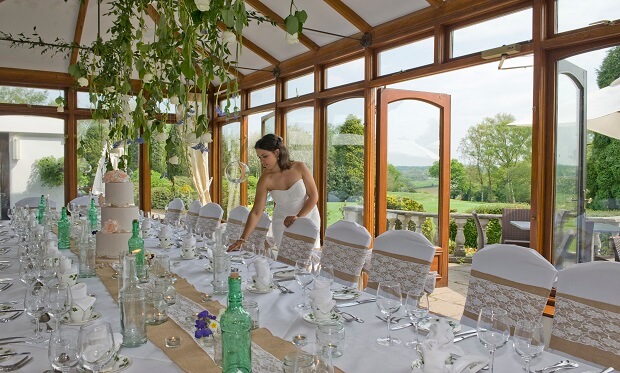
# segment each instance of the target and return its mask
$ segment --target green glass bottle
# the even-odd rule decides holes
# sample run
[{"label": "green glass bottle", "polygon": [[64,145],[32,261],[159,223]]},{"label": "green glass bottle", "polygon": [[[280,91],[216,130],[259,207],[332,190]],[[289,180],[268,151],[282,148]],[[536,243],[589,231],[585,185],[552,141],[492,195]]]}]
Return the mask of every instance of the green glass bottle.
[{"label": "green glass bottle", "polygon": [[58,249],[70,249],[70,224],[67,215],[66,207],[62,207],[60,220],[58,222]]},{"label": "green glass bottle", "polygon": [[145,272],[144,259],[144,240],[140,236],[140,227],[138,219],[134,219],[132,223],[132,235],[128,242],[129,253],[136,256],[136,264],[138,276],[142,281],[146,276]]},{"label": "green glass bottle", "polygon": [[37,215],[37,219],[39,224],[44,224],[44,218],[46,210],[46,206],[45,197],[44,195],[41,195],[40,201],[38,207]]},{"label": "green glass bottle", "polygon": [[221,317],[220,326],[222,333],[222,373],[234,373],[239,372],[248,373],[252,371],[251,356],[251,316],[242,306],[243,295],[241,289],[241,278],[237,272],[232,272],[228,281],[229,288],[228,295],[228,307]]},{"label": "green glass bottle", "polygon": [[96,208],[94,199],[91,198],[90,205],[88,213],[88,219],[90,223],[90,227],[91,231],[94,231],[98,230],[98,213],[97,208]]}]

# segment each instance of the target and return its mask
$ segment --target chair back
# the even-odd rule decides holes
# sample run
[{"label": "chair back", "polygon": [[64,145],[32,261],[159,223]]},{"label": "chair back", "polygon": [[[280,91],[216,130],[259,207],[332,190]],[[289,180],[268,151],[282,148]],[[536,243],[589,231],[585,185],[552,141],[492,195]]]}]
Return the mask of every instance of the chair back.
[{"label": "chair back", "polygon": [[553,349],[604,366],[617,365],[620,360],[620,288],[617,283],[620,276],[620,263],[600,261],[572,265],[558,272],[555,302],[555,310],[549,347]]},{"label": "chair back", "polygon": [[333,224],[326,229],[324,242],[320,262],[322,264],[331,264],[334,269],[334,274],[337,281],[343,284],[351,286],[358,286],[363,265],[367,256],[372,238],[368,231],[362,226],[354,222],[342,220]]},{"label": "chair back", "polygon": [[528,247],[530,246],[530,232],[527,230],[523,230],[511,224],[511,221],[530,221],[530,209],[524,209],[504,208],[502,211],[502,230],[501,243],[518,245]]},{"label": "chair back", "polygon": [[[15,202],[15,206],[25,206],[29,208],[30,209],[35,209],[37,208],[40,201],[40,197],[27,197]],[[56,209],[57,204],[56,201],[50,200],[48,200],[51,209]]]},{"label": "chair back", "polygon": [[188,229],[190,228],[195,231],[197,219],[198,219],[200,210],[202,206],[200,201],[198,200],[194,200],[190,205],[188,209],[188,211],[186,215],[186,226]]},{"label": "chair back", "polygon": [[408,292],[422,293],[436,249],[434,245],[420,233],[406,230],[389,230],[377,237],[374,241],[370,266],[370,272],[368,286],[376,290],[379,283],[385,281],[397,281],[401,283],[401,289],[404,295]]},{"label": "chair back", "polygon": [[609,245],[612,249],[614,253],[615,259],[616,262],[620,262],[620,255],[619,251],[620,247],[620,236],[616,235],[609,238]]},{"label": "chair back", "polygon": [[494,307],[506,310],[513,327],[519,319],[539,320],[542,315],[555,279],[557,271],[548,261],[537,252],[531,249],[515,245],[496,244],[487,246],[474,254],[464,312],[460,323],[475,327],[480,309]]},{"label": "chair back", "polygon": [[[248,243],[254,244],[254,246],[258,248],[260,247],[264,247],[267,233],[268,233],[271,226],[271,220],[269,216],[266,212],[263,212],[259,221],[253,232],[252,232],[248,238]],[[243,222],[244,227],[247,220],[247,215]]]},{"label": "chair back", "polygon": [[173,226],[178,225],[182,217],[185,207],[183,201],[179,198],[175,198],[169,202],[168,207],[165,214],[165,223]]},{"label": "chair back", "polygon": [[483,229],[478,215],[476,211],[472,211],[472,214],[476,228],[477,232],[477,249],[480,250],[485,246],[487,242],[485,233]]},{"label": "chair back", "polygon": [[195,230],[197,234],[212,234],[219,228],[221,224],[221,220],[224,212],[220,205],[216,203],[211,202],[201,207],[199,211],[199,216],[196,222]]},{"label": "chair back", "polygon": [[562,237],[556,248],[554,248],[554,263],[557,268],[562,268],[565,266],[565,262],[576,262],[576,254],[568,252],[568,248],[570,247],[576,236],[573,230],[569,229],[565,232],[564,232]]},{"label": "chair back", "polygon": [[249,210],[244,206],[238,206],[229,211],[226,227],[225,233],[228,237],[229,243],[237,240],[241,235],[246,221],[249,214]]},{"label": "chair back", "polygon": [[77,197],[70,201],[70,204],[74,204],[77,208],[77,212],[83,214],[83,215],[87,215],[90,207],[90,202],[92,198],[95,202],[95,207],[96,205],[99,209],[99,202],[97,197],[95,196],[91,196],[87,195],[85,196]]},{"label": "chair back", "polygon": [[285,263],[294,266],[297,260],[306,260],[310,259],[319,230],[315,223],[310,219],[305,217],[301,217],[296,219],[292,225],[284,229],[283,236],[278,251],[277,261]]}]

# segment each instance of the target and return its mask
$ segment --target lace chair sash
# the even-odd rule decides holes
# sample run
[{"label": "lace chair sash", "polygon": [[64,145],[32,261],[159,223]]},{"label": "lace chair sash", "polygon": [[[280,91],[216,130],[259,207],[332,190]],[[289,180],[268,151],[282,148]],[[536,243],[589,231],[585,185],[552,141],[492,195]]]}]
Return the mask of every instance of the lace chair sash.
[{"label": "lace chair sash", "polygon": [[256,248],[257,247],[261,247],[265,245],[265,241],[268,230],[267,228],[262,228],[256,227],[248,239],[248,242],[254,244]]},{"label": "lace chair sash", "polygon": [[321,263],[331,264],[334,269],[334,274],[337,278],[354,283],[358,283],[360,278],[361,271],[369,248],[362,245],[357,245],[351,244],[334,239],[330,237],[325,237],[321,259]]},{"label": "lace chair sash", "polygon": [[186,216],[186,222],[187,226],[193,229],[195,229],[196,223],[198,219],[198,216],[196,215],[190,215],[190,213],[189,212]]},{"label": "lace chair sash", "polygon": [[240,221],[234,220],[229,219],[226,225],[226,235],[228,236],[229,242],[232,242],[236,240],[241,236],[243,229],[243,225]]},{"label": "lace chair sash", "polygon": [[300,235],[289,232],[284,232],[280,247],[278,251],[277,261],[294,266],[297,260],[306,260],[310,259],[315,242],[315,238]]},{"label": "lace chair sash", "polygon": [[189,216],[193,216],[198,217],[199,215],[199,213],[190,211],[188,211],[187,214]]},{"label": "lace chair sash", "polygon": [[617,365],[620,360],[620,306],[582,298],[567,294],[556,293],[555,310],[552,332],[549,346],[554,349],[603,366]]},{"label": "lace chair sash", "polygon": [[550,289],[520,283],[478,271],[472,269],[463,316],[475,321],[481,308],[490,307],[500,308],[506,310],[511,321],[511,327],[515,326],[517,320],[524,319],[533,320],[537,320],[541,317],[549,295]]},{"label": "lace chair sash", "polygon": [[208,217],[198,217],[195,228],[197,234],[211,234],[220,227],[221,224],[219,219]]},{"label": "lace chair sash", "polygon": [[430,269],[431,263],[420,259],[378,250],[373,250],[368,286],[376,290],[379,282],[386,281],[397,281],[401,283],[401,289],[404,294],[411,291],[420,293],[423,291],[425,282]]},{"label": "lace chair sash", "polygon": [[180,210],[172,209],[168,209],[168,210],[165,215],[165,219],[166,223],[170,224],[174,224],[179,222],[181,218],[181,212]]}]

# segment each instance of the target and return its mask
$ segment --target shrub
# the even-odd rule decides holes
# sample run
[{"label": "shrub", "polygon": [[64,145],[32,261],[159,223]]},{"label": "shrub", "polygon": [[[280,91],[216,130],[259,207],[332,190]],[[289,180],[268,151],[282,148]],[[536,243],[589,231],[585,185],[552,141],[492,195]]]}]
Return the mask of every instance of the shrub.
[{"label": "shrub", "polygon": [[401,210],[408,211],[421,211],[419,212],[425,211],[423,205],[411,198],[407,197],[402,197],[398,196],[388,195],[387,198],[387,209]]},{"label": "shrub", "polygon": [[48,156],[35,161],[35,169],[38,174],[41,181],[42,186],[52,187],[56,187],[64,185],[64,158],[62,157],[57,159],[52,156]]},{"label": "shrub", "polygon": [[155,187],[151,189],[151,201],[153,209],[164,210],[168,203],[173,198],[173,194],[171,189],[166,187]]}]

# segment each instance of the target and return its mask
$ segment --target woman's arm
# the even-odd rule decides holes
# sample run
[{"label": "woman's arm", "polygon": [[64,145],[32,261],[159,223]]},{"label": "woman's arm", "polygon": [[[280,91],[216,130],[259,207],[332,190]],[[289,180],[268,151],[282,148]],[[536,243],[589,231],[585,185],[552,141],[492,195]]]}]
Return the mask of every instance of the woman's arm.
[{"label": "woman's arm", "polygon": [[302,217],[307,215],[316,205],[318,201],[318,191],[312,175],[308,167],[302,162],[295,162],[294,169],[300,172],[306,191],[308,197],[305,202],[303,206],[296,216],[289,216],[285,218],[284,223],[285,226],[288,227],[295,221],[297,217]]},{"label": "woman's arm", "polygon": [[249,214],[242,233],[239,239],[229,246],[228,251],[238,250],[243,243],[246,242],[256,227],[262,216],[263,210],[264,212],[268,192],[266,186],[266,180],[261,176],[258,180],[254,204]]}]

